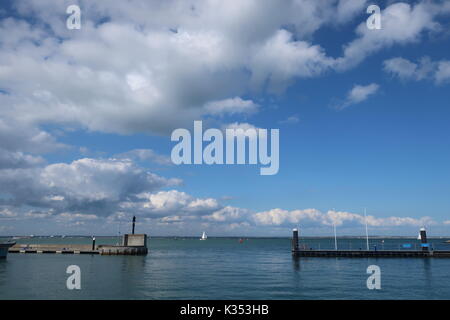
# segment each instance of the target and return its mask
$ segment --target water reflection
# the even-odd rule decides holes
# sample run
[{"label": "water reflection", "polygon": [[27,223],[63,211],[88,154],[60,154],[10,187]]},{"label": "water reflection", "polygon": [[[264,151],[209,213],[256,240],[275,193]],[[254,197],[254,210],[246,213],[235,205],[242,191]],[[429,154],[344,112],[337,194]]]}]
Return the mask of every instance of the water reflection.
[{"label": "water reflection", "polygon": [[432,262],[427,258],[423,259],[422,258],[423,268],[424,273],[425,285],[426,287],[428,292],[432,292],[433,283],[432,274]]},{"label": "water reflection", "polygon": [[294,271],[296,271],[297,272],[301,270],[300,259],[300,257],[296,256],[292,256],[293,267]]}]

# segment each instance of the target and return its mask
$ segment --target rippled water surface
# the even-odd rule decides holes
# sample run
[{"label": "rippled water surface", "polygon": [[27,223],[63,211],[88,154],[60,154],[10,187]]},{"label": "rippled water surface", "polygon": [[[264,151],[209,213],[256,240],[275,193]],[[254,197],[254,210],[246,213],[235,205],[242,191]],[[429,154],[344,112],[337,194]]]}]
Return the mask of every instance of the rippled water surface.
[{"label": "rippled water surface", "polygon": [[[290,252],[290,238],[265,239],[251,238],[241,243],[236,238],[210,238],[206,241],[189,238],[153,238],[149,240],[150,253],[146,256],[115,256],[36,254],[9,254],[7,260],[0,260],[0,299],[450,299],[450,259],[396,258],[308,258],[292,259]],[[66,285],[66,268],[70,265],[78,265],[81,269],[81,290],[67,290]],[[381,268],[381,290],[367,290],[367,266],[374,264]],[[371,240],[377,248],[398,249],[405,243],[411,243],[413,248],[418,244],[416,239]],[[41,239],[33,238],[20,241],[31,243],[89,243],[89,238]],[[301,242],[309,248],[329,248],[335,245],[332,239],[308,239]],[[358,249],[366,245],[363,239],[343,239],[338,241],[340,248]],[[450,245],[444,244],[445,239],[434,239],[433,246],[438,249],[450,249]],[[115,243],[117,238],[97,238],[97,243]]]}]

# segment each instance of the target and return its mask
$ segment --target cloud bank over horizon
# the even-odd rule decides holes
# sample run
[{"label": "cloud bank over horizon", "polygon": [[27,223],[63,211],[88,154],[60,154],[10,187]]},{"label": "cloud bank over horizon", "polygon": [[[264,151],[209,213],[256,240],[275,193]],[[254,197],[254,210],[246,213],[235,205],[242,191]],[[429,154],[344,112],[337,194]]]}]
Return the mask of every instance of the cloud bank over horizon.
[{"label": "cloud bank over horizon", "polygon": [[[105,233],[113,233],[118,222],[125,223],[134,214],[143,219],[140,223],[169,232],[193,233],[205,227],[216,228],[218,233],[230,234],[268,232],[282,233],[298,224],[315,231],[326,230],[333,224],[357,230],[365,221],[361,214],[344,211],[322,211],[312,208],[289,210],[270,207],[263,211],[243,206],[232,206],[217,198],[197,197],[194,191],[180,191],[183,184],[189,188],[189,180],[172,172],[170,158],[159,151],[134,147],[113,157],[75,156],[69,161],[52,161],[50,155],[83,147],[62,139],[64,135],[74,131],[123,136],[141,134],[164,137],[176,128],[191,126],[194,120],[207,119],[222,128],[257,128],[250,119],[269,110],[270,96],[281,96],[296,83],[352,71],[378,52],[394,47],[420,43],[424,39],[443,33],[442,17],[450,15],[450,3],[441,1],[422,1],[390,3],[382,10],[382,32],[372,32],[365,27],[367,0],[288,0],[281,7],[279,1],[207,1],[191,0],[111,2],[34,0],[11,1],[10,12],[0,14],[0,213],[0,235],[32,230],[36,221],[36,228],[44,228],[47,221],[81,233],[102,225]],[[382,67],[386,74],[404,81],[428,80],[438,86],[447,85],[450,78],[450,60],[425,58],[415,62],[407,57],[396,56],[385,60]],[[414,228],[442,223],[427,216],[419,217],[400,216],[378,217],[368,215],[369,227],[385,232],[401,227]],[[382,89],[376,80],[354,84],[336,108],[342,111],[372,98]],[[354,30],[350,40],[342,43],[336,55],[321,42],[319,32],[330,30],[337,32],[350,24]],[[75,31],[66,29],[66,6],[76,3],[82,8],[82,29]],[[293,126],[303,119],[302,114],[293,113],[276,124]],[[163,166],[168,172],[164,175],[149,170],[142,161]]]}]

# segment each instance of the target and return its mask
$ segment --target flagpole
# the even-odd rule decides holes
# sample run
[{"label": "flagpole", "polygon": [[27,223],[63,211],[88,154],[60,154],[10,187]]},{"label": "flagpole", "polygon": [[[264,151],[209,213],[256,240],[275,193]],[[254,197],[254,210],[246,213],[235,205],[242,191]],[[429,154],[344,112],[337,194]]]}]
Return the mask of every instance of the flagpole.
[{"label": "flagpole", "polygon": [[334,230],[335,244],[335,250],[337,251],[338,250],[337,247],[337,239],[336,230],[336,226],[334,222],[333,227],[334,225]]},{"label": "flagpole", "polygon": [[[337,239],[336,228],[336,224],[333,218],[334,235],[335,241],[335,248],[336,252],[338,250],[337,245]],[[335,210],[333,207],[333,212],[335,212]]]},{"label": "flagpole", "polygon": [[364,208],[365,225],[366,237],[367,251],[369,251],[369,245],[368,230],[367,217],[366,212],[366,208]]}]

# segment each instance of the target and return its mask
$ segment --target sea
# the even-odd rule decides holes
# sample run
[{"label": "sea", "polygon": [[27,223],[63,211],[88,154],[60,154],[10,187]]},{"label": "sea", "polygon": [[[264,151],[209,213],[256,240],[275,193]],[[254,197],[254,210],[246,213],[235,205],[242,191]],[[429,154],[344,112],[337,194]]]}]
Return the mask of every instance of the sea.
[{"label": "sea", "polygon": [[[149,253],[145,256],[110,256],[70,254],[31,254],[9,253],[7,259],[0,260],[0,299],[245,299],[271,300],[278,299],[450,299],[450,259],[440,258],[293,258],[291,254],[291,240],[287,238],[218,238],[210,237],[205,241],[187,237],[151,237],[148,241]],[[380,249],[402,249],[406,247],[419,248],[418,239],[370,239],[370,247]],[[15,240],[19,243],[88,244],[92,241],[87,237],[35,237]],[[300,243],[303,248],[324,249],[335,247],[334,238],[301,238]],[[366,249],[366,240],[361,238],[338,238],[338,249]],[[67,279],[72,275],[66,271],[71,264],[79,267],[81,288],[70,290],[67,286]],[[369,289],[367,284],[369,276],[368,266],[378,266],[380,273],[380,289]],[[435,249],[450,250],[450,244],[445,243],[446,239],[430,239],[431,246]],[[118,237],[97,237],[97,244],[115,244],[120,241]]]}]

